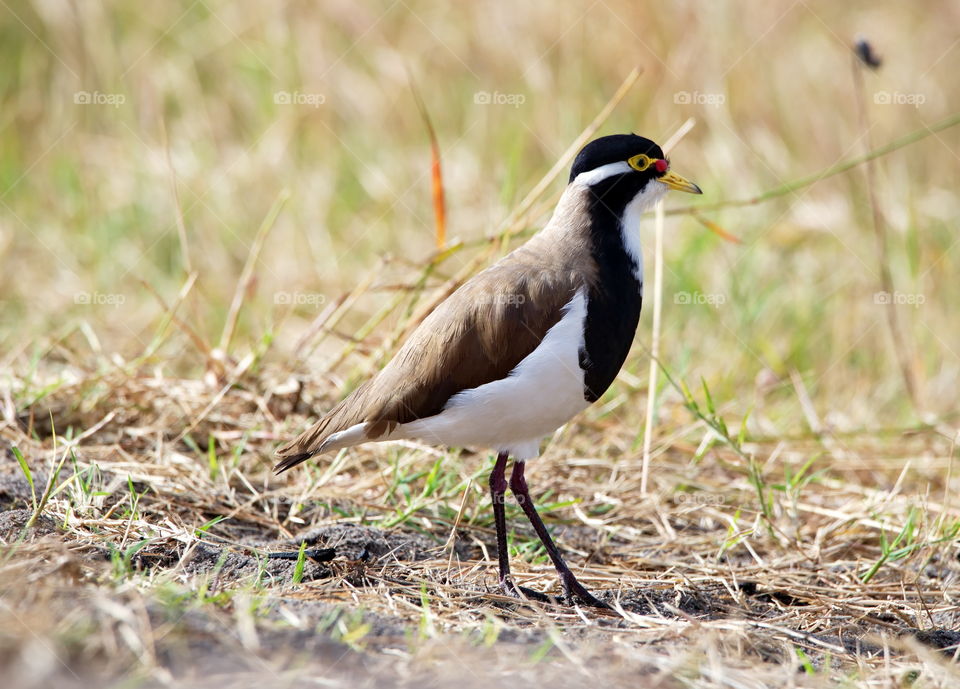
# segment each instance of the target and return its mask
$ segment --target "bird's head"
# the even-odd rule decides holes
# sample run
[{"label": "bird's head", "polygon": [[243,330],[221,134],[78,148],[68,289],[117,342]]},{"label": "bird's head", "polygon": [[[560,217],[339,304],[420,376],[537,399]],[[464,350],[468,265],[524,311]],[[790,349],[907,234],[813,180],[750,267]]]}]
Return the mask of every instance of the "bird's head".
[{"label": "bird's head", "polygon": [[634,134],[604,136],[588,143],[578,154],[572,166],[569,183],[588,186],[600,197],[616,196],[628,201],[642,194],[651,203],[660,198],[662,194],[671,189],[696,194],[703,193],[698,186],[670,170],[670,164],[657,144],[650,140]]}]

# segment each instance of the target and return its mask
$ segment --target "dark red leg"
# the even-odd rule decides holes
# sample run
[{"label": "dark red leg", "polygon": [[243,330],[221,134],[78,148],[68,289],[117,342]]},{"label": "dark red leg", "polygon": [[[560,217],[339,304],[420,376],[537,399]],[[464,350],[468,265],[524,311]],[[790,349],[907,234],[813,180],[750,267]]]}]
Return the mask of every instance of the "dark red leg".
[{"label": "dark red leg", "polygon": [[549,602],[550,598],[543,594],[515,584],[510,577],[509,554],[507,542],[507,535],[505,513],[505,494],[507,483],[505,476],[505,469],[508,458],[508,453],[499,453],[489,480],[496,531],[499,569],[499,584],[505,594],[518,598],[527,598],[544,602]]},{"label": "dark red leg", "polygon": [[510,580],[509,555],[507,547],[507,538],[504,501],[507,484],[505,476],[505,470],[508,457],[508,453],[498,453],[494,467],[489,479],[496,531],[498,557],[499,565],[499,580],[501,587],[505,588],[511,585]]},{"label": "dark red leg", "polygon": [[510,487],[522,509],[525,513],[546,550],[559,575],[566,600],[577,599],[582,603],[588,605],[605,608],[610,607],[597,599],[583,586],[579,582],[566,564],[535,508],[524,476],[525,462],[517,460],[514,464],[510,481]]}]

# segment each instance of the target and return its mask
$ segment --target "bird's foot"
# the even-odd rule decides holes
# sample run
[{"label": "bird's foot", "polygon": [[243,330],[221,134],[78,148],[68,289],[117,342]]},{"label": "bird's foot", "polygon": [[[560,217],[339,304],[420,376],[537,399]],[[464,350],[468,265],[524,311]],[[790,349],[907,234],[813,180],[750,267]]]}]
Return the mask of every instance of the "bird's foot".
[{"label": "bird's foot", "polygon": [[500,588],[506,595],[519,600],[533,601],[555,605],[573,605],[578,604],[604,609],[610,609],[610,606],[596,598],[571,575],[569,577],[561,575],[561,580],[563,587],[563,597],[554,596],[533,590],[516,584],[509,578],[501,579]]},{"label": "bird's foot", "polygon": [[603,609],[611,609],[609,605],[601,601],[591,594],[575,577],[570,571],[560,573],[562,588],[564,593],[563,597],[564,601],[571,605],[579,602],[580,604]]},{"label": "bird's foot", "polygon": [[555,597],[515,584],[509,577],[500,579],[500,587],[504,594],[513,598],[523,601],[533,601],[550,604],[559,605],[562,601]]}]

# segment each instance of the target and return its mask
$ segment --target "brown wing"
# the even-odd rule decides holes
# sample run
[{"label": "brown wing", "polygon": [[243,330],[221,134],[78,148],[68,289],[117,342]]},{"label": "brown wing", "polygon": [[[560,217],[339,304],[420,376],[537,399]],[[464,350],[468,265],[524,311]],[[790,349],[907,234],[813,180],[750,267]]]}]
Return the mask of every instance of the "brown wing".
[{"label": "brown wing", "polygon": [[[381,372],[357,389],[297,439],[277,450],[282,460],[275,469],[283,471],[323,451],[323,443],[330,435],[367,421],[366,439],[375,440],[386,435],[397,425],[438,414],[455,393],[506,377],[517,364],[535,349],[550,328],[561,318],[563,309],[591,271],[584,264],[585,256],[540,235],[465,283],[426,318]],[[544,265],[556,266],[553,270],[543,270]]]}]

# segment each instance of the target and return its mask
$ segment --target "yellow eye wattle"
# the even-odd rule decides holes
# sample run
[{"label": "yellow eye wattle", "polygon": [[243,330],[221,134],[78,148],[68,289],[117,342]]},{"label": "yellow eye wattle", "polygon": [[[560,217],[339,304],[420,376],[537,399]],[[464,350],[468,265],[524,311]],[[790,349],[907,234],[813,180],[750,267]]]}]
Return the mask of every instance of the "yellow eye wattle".
[{"label": "yellow eye wattle", "polygon": [[627,162],[634,170],[641,172],[646,171],[655,161],[654,159],[644,154],[638,154],[628,159]]}]

